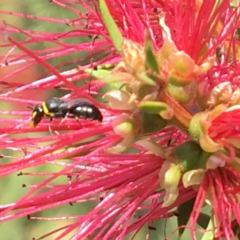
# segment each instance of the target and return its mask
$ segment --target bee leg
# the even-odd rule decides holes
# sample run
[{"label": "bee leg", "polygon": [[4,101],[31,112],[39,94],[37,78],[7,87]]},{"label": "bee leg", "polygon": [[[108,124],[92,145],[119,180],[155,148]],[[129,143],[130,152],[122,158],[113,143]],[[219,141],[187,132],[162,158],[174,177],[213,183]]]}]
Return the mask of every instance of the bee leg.
[{"label": "bee leg", "polygon": [[80,123],[82,122],[80,122],[78,117],[75,117],[76,121],[78,122],[81,127],[81,128],[85,129],[85,127]]},{"label": "bee leg", "polygon": [[52,135],[54,135],[51,127],[52,119],[51,117],[50,120],[48,127],[49,131],[51,134]]},{"label": "bee leg", "polygon": [[51,135],[54,135],[54,132],[57,136],[58,135],[60,134],[56,131],[53,131],[51,127],[51,125],[53,118],[50,118],[50,121],[48,127],[49,131]]},{"label": "bee leg", "polygon": [[69,113],[66,113],[66,114],[62,120],[60,121],[59,125],[60,125],[69,117]]}]

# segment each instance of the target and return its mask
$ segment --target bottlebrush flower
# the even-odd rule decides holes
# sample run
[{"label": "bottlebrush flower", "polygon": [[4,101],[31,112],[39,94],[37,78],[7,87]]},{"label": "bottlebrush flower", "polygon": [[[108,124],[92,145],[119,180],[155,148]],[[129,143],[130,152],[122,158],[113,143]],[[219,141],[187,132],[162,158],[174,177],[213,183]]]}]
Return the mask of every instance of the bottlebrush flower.
[{"label": "bottlebrush flower", "polygon": [[[131,232],[134,236],[147,224],[149,230],[157,228],[154,221],[177,216],[179,234],[183,233],[188,221],[192,239],[196,239],[195,231],[211,235],[210,239],[232,239],[236,234],[236,226],[240,224],[239,211],[239,185],[240,173],[238,120],[239,110],[239,47],[238,28],[239,24],[238,7],[227,0],[218,2],[211,0],[195,1],[191,0],[181,1],[128,1],[64,1],[52,0],[48,7],[56,6],[61,7],[75,15],[67,20],[43,17],[21,13],[0,11],[3,14],[35,19],[55,26],[57,23],[68,28],[65,32],[44,32],[18,28],[9,24],[8,20],[3,23],[2,30],[5,42],[3,46],[10,49],[1,59],[3,69],[13,65],[20,66],[1,79],[1,83],[6,87],[0,97],[3,102],[15,103],[16,110],[0,111],[3,115],[19,116],[19,118],[1,118],[1,131],[0,146],[7,161],[1,165],[0,174],[2,178],[15,173],[37,179],[38,183],[23,184],[30,189],[26,194],[13,203],[0,206],[0,218],[1,222],[26,216],[30,219],[69,220],[68,223],[43,235],[40,239],[58,233],[53,239],[61,239],[66,236],[72,239],[122,239]],[[61,99],[68,104],[65,109],[58,112],[59,119],[54,116],[51,123],[42,117],[51,113],[43,98],[41,103],[28,93],[33,90],[36,95],[53,89],[68,91]],[[76,120],[70,110],[72,101],[83,97],[99,108],[103,117],[102,122],[85,119]],[[59,217],[51,216],[45,217],[32,215],[69,204],[76,205],[94,200],[94,207],[84,214],[80,212]],[[51,75],[27,84],[22,84],[15,76],[37,63],[45,68]],[[29,128],[29,123],[36,113],[19,109],[22,104],[26,106],[40,104],[44,112],[41,116],[41,121],[33,128]],[[207,223],[202,224],[202,207],[207,203],[212,213],[207,219]],[[47,171],[31,169],[37,166],[48,166],[58,170],[47,169]],[[39,42],[45,42],[44,48],[39,49],[32,46]],[[61,63],[48,64],[48,60],[61,59]],[[61,58],[78,53],[76,58]],[[21,53],[14,53],[15,48],[21,49]],[[15,77],[15,81],[8,82],[9,77]],[[204,228],[197,229],[196,222]],[[79,55],[83,50],[88,55]],[[16,40],[20,34],[22,40]]]}]

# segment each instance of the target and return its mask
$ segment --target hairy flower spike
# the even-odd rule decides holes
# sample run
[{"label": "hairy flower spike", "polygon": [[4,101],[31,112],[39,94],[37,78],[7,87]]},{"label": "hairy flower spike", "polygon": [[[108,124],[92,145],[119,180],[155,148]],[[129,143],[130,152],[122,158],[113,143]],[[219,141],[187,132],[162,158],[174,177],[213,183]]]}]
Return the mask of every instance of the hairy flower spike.
[{"label": "hairy flower spike", "polygon": [[[112,0],[88,1],[54,0],[50,2],[41,1],[42,15],[33,3],[26,13],[19,12],[0,10],[5,22],[0,28],[4,36],[1,48],[4,52],[0,56],[2,73],[0,77],[1,88],[0,133],[1,164],[0,175],[4,183],[1,190],[5,197],[0,207],[0,221],[4,228],[4,222],[27,216],[31,223],[31,238],[70,239],[124,239],[128,236],[134,237],[140,232],[143,239],[153,238],[151,229],[162,234],[155,221],[162,220],[170,224],[177,219],[180,239],[185,228],[190,229],[191,239],[237,239],[237,229],[240,224],[239,196],[240,192],[240,133],[239,80],[240,70],[239,17],[239,3],[227,0],[186,0],[182,1]],[[18,223],[13,230],[1,235],[2,239],[18,239],[15,233],[22,232]],[[40,220],[52,227],[46,234],[46,228],[34,223]],[[30,128],[29,123],[33,117],[36,121],[35,128]],[[36,70],[37,64],[44,67],[39,74]],[[203,214],[202,210],[207,204],[209,214]],[[170,239],[177,229],[171,229],[173,233],[163,238]],[[24,29],[23,20],[27,20],[28,29]],[[20,180],[25,188],[17,188]],[[23,226],[29,234],[28,222]],[[99,115],[95,117],[93,113],[94,108]],[[48,217],[40,217],[47,212]]]},{"label": "hairy flower spike", "polygon": [[209,60],[200,66],[198,66],[192,58],[188,54],[183,51],[179,51],[176,46],[172,39],[171,32],[170,34],[170,29],[166,26],[165,22],[165,18],[164,14],[161,14],[159,23],[162,28],[163,32],[163,46],[159,49],[158,56],[158,61],[163,71],[167,73],[169,83],[178,86],[183,86],[187,85],[196,80],[198,76],[212,67],[215,60],[215,57],[210,58]]}]

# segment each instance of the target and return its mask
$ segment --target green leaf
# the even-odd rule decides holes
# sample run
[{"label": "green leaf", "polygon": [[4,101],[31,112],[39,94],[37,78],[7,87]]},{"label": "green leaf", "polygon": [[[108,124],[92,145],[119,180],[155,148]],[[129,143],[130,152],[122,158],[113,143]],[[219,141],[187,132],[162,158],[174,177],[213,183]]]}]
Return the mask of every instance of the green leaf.
[{"label": "green leaf", "polygon": [[160,115],[156,114],[152,114],[141,112],[140,111],[142,122],[142,132],[143,134],[147,134],[160,131],[162,129],[167,125],[167,121],[163,119]]},{"label": "green leaf", "polygon": [[213,220],[209,221],[209,223],[206,229],[206,230],[210,230],[211,231],[206,231],[201,239],[201,240],[205,240],[214,239],[214,234],[215,236],[214,232],[213,228],[214,230],[214,225],[212,221]]},{"label": "green leaf", "polygon": [[138,106],[141,111],[146,112],[152,114],[159,114],[163,119],[168,120],[172,119],[173,115],[173,111],[172,110],[167,104],[163,102],[153,101],[142,101]]},{"label": "green leaf", "polygon": [[232,228],[233,233],[236,235],[240,233],[240,227],[237,223],[237,225],[234,225]]},{"label": "green leaf", "polygon": [[[194,204],[195,200],[195,198],[194,198],[182,204],[178,207],[178,212],[179,214],[177,218],[178,223],[178,227],[182,226],[183,225],[187,225],[190,216],[193,209]],[[185,228],[180,228],[179,230],[179,234],[178,239],[180,239],[185,230]]]},{"label": "green leaf", "polygon": [[147,66],[155,72],[159,73],[159,68],[158,63],[155,56],[152,44],[150,37],[149,31],[147,31],[146,36],[145,44],[146,58],[146,62]]},{"label": "green leaf", "polygon": [[145,74],[136,74],[137,78],[140,80],[141,80],[142,83],[147,85],[154,86],[156,85],[156,82],[151,78],[144,73]]},{"label": "green leaf", "polygon": [[98,64],[97,69],[99,69],[112,70],[115,66],[115,64],[105,64],[103,65],[99,65]]},{"label": "green leaf", "polygon": [[235,35],[235,39],[239,41],[240,41],[240,29],[239,26],[236,30]]},{"label": "green leaf", "polygon": [[101,78],[99,79],[104,78],[107,76],[111,73],[111,71],[103,69],[98,69],[96,70],[92,69],[88,68],[90,69],[85,69],[85,72],[90,74],[91,76],[95,78]]},{"label": "green leaf", "polygon": [[162,111],[166,111],[168,110],[168,106],[167,104],[163,102],[153,101],[142,101],[138,106],[140,109],[142,111],[153,114],[158,114],[162,112]]},{"label": "green leaf", "polygon": [[94,68],[87,68],[89,69],[85,69],[85,72],[90,74],[93,77],[99,79],[104,83],[108,85],[105,85],[110,88],[110,87],[116,89],[122,89],[124,88],[124,84],[123,83],[119,81],[119,77],[118,75],[113,73],[109,70],[103,69],[104,68],[99,68],[95,70]]},{"label": "green leaf", "polygon": [[205,152],[199,145],[199,144],[193,141],[187,141],[179,146],[175,147],[173,151],[176,156],[181,164],[182,167],[184,172],[200,168],[205,168],[207,159],[210,157],[211,153]]},{"label": "green leaf", "polygon": [[208,226],[210,220],[210,216],[204,213],[200,213],[198,218],[197,221],[198,225],[202,227],[204,229],[206,229]]},{"label": "green leaf", "polygon": [[99,0],[100,6],[100,10],[102,15],[103,21],[109,34],[114,45],[117,51],[120,51],[123,41],[123,37],[110,13],[106,3],[105,0]]}]

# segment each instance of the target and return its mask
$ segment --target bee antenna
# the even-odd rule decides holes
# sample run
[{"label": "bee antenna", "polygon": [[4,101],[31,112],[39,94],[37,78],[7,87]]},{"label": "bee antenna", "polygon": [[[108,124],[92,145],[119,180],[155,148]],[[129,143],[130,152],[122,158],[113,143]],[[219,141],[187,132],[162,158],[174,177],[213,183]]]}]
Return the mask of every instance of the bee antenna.
[{"label": "bee antenna", "polygon": [[91,84],[92,76],[93,71],[94,71],[98,70],[98,66],[95,65],[92,70],[90,74],[91,74],[89,81],[88,87],[88,91],[90,95],[91,88]]},{"label": "bee antenna", "polygon": [[27,108],[33,110],[33,106],[32,105],[28,105]]}]

